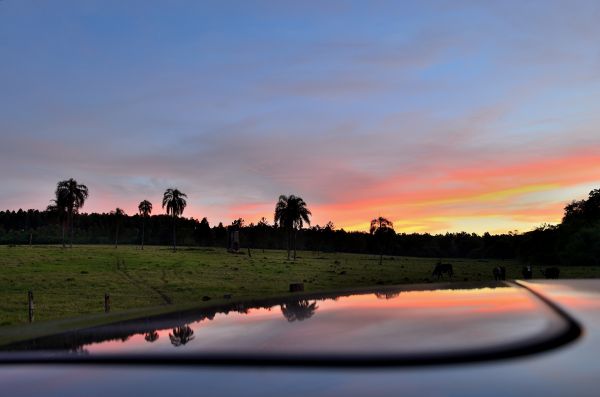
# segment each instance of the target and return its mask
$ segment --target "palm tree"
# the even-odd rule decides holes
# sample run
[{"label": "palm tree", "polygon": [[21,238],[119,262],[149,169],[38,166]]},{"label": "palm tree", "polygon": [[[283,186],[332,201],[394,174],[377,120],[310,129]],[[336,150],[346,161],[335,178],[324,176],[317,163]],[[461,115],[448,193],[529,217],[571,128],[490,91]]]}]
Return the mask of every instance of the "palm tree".
[{"label": "palm tree", "polygon": [[113,215],[115,220],[115,249],[118,248],[118,244],[119,228],[121,221],[122,218],[125,214],[125,212],[121,209],[117,207],[115,211],[111,212],[111,215]]},{"label": "palm tree", "polygon": [[152,331],[145,334],[144,339],[148,342],[152,343],[159,339],[159,335],[157,331]]},{"label": "palm tree", "polygon": [[194,339],[194,332],[189,326],[185,325],[186,326],[177,327],[172,330],[172,333],[169,333],[169,337],[171,342],[173,346],[178,347],[186,344]]},{"label": "palm tree", "polygon": [[292,241],[293,239],[294,259],[296,259],[296,230],[303,227],[303,221],[310,225],[310,221],[309,217],[311,213],[306,206],[306,204],[302,198],[294,195],[286,196],[282,194],[279,198],[275,208],[274,222],[287,230],[288,238],[288,246],[287,250],[288,260],[290,259],[290,252]]},{"label": "palm tree", "polygon": [[370,230],[370,234],[376,237],[378,241],[380,252],[380,260],[379,264],[382,265],[383,255],[383,246],[385,241],[390,234],[395,234],[393,227],[393,223],[386,218],[380,216],[371,221]]},{"label": "palm tree", "polygon": [[176,218],[181,215],[182,215],[187,203],[185,199],[188,196],[177,189],[170,188],[165,191],[163,196],[162,207],[165,208],[166,206],[167,215],[171,215],[173,219],[173,250],[175,253],[176,247]]},{"label": "palm tree", "polygon": [[143,201],[139,203],[138,209],[139,213],[142,217],[142,230],[141,247],[142,251],[144,249],[145,229],[145,221],[147,217],[151,214],[152,210],[152,203],[151,203],[147,200],[143,200]]},{"label": "palm tree", "polygon": [[78,213],[79,209],[83,207],[85,200],[87,199],[89,194],[88,189],[85,185],[76,183],[78,182],[72,178],[59,182],[58,182],[55,194],[58,201],[65,204],[68,217],[68,222],[70,226],[70,246],[72,249],[73,237],[73,215]]},{"label": "palm tree", "polygon": [[318,308],[316,300],[312,303],[307,300],[298,300],[300,301],[289,302],[289,303],[280,305],[280,308],[284,317],[286,318],[288,322],[301,321],[311,318],[314,314]]}]

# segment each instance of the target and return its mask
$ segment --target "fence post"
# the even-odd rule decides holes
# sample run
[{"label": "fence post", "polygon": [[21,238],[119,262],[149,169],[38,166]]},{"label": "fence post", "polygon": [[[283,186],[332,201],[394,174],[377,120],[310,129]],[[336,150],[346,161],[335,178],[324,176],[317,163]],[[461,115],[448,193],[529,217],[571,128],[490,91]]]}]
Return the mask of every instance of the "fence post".
[{"label": "fence post", "polygon": [[105,313],[108,313],[110,310],[110,295],[107,293],[105,293],[104,298],[104,307]]},{"label": "fence post", "polygon": [[33,293],[30,289],[28,292],[28,315],[29,323],[32,323],[34,320],[34,302]]}]

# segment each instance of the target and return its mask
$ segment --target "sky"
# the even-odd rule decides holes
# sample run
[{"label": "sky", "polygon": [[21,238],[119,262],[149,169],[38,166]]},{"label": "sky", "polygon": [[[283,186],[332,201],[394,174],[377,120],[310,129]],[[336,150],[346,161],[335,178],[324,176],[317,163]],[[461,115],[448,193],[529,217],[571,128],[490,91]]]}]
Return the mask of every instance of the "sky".
[{"label": "sky", "polygon": [[391,219],[399,232],[524,232],[545,223],[560,223],[563,206],[600,185],[600,1],[301,1],[244,1],[0,0],[0,209],[46,208],[59,180],[73,178],[89,187],[90,195],[83,212],[107,212],[118,206],[133,215],[140,200],[149,199],[159,214],[163,190],[174,186],[189,195],[184,217],[207,218],[212,225],[243,217],[247,223],[271,217],[279,194],[303,196],[313,214],[312,225],[332,221],[339,229],[367,231],[370,219],[381,215]]}]

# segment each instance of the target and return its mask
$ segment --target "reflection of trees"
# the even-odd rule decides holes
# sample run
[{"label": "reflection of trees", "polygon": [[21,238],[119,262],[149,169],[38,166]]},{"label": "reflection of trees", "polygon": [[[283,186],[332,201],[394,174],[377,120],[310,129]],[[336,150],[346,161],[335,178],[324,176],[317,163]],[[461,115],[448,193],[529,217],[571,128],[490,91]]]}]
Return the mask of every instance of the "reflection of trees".
[{"label": "reflection of trees", "polygon": [[190,327],[186,325],[186,326],[177,327],[173,329],[172,334],[170,332],[169,336],[171,343],[176,347],[184,345],[194,339],[194,332]]},{"label": "reflection of trees", "polygon": [[311,303],[307,300],[300,300],[293,302],[287,303],[280,306],[282,313],[286,319],[290,322],[297,321],[301,321],[312,317],[319,306],[316,306],[317,302],[315,301]]},{"label": "reflection of trees", "polygon": [[375,293],[376,298],[379,299],[386,299],[386,300],[395,298],[399,296],[400,294],[400,292],[387,292],[383,293]]},{"label": "reflection of trees", "polygon": [[159,339],[159,335],[156,331],[152,331],[145,334],[144,338],[146,341],[151,343],[154,342]]}]

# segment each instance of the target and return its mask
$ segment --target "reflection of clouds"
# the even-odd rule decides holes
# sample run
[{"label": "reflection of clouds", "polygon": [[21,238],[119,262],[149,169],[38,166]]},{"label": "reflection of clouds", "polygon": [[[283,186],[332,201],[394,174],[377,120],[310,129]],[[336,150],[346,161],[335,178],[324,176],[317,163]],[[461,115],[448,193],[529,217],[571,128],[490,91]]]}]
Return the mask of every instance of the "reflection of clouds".
[{"label": "reflection of clouds", "polygon": [[[548,318],[541,307],[524,291],[509,286],[498,287],[491,283],[495,288],[463,289],[438,289],[434,286],[422,286],[422,290],[406,288],[380,288],[356,293],[310,294],[300,297],[273,298],[258,302],[229,303],[221,307],[159,316],[139,322],[127,322],[93,329],[86,333],[78,332],[64,339],[64,335],[44,341],[35,341],[35,348],[63,348],[67,342],[84,347],[92,354],[102,353],[153,352],[163,353],[196,352],[200,353],[217,352],[252,353],[265,350],[276,352],[388,351],[393,346],[398,352],[424,349],[471,348],[497,342],[514,341],[536,334],[547,325]],[[88,353],[81,347],[81,354]]]},{"label": "reflection of clouds", "polygon": [[317,308],[317,301],[312,302],[312,303],[307,300],[298,300],[300,301],[287,303],[280,306],[283,315],[287,320],[288,322],[301,321],[311,318],[314,314]]}]

